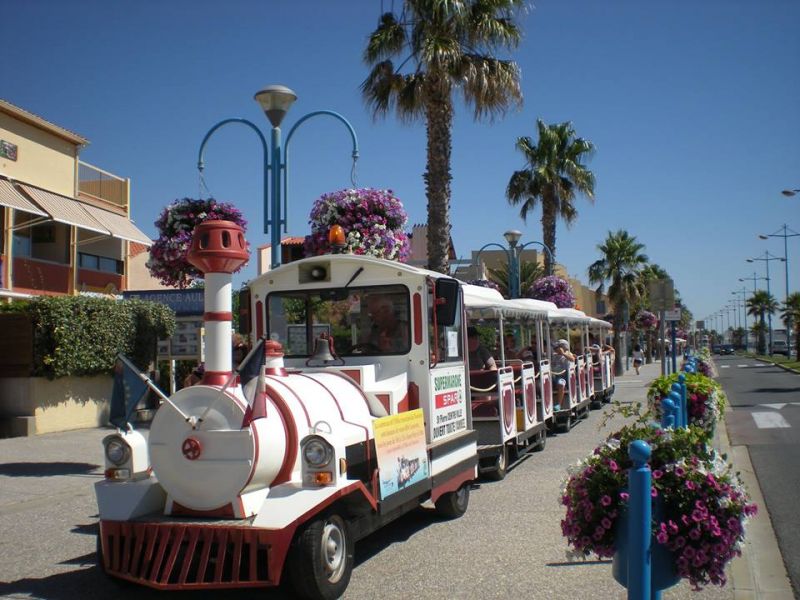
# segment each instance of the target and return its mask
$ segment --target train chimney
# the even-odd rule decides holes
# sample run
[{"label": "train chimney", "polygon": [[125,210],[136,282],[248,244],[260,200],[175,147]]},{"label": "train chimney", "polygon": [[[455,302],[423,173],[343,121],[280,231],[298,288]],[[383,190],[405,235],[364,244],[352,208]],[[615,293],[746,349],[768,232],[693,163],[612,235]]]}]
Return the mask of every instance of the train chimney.
[{"label": "train chimney", "polygon": [[187,257],[188,262],[194,266],[204,274],[205,283],[204,296],[204,324],[206,333],[205,372],[202,383],[208,385],[224,385],[231,375],[232,369],[232,304],[231,300],[232,288],[232,273],[248,260],[249,256],[242,227],[232,221],[212,220],[198,224],[195,228],[191,245]]}]

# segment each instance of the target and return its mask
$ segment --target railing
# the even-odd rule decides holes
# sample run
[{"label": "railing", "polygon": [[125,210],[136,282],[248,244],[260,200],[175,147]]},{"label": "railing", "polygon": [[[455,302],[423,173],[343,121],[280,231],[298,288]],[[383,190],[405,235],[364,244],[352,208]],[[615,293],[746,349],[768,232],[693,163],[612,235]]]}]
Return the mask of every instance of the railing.
[{"label": "railing", "polygon": [[79,161],[78,180],[78,188],[80,193],[109,203],[113,205],[127,209],[128,203],[128,180],[124,179],[83,162]]}]

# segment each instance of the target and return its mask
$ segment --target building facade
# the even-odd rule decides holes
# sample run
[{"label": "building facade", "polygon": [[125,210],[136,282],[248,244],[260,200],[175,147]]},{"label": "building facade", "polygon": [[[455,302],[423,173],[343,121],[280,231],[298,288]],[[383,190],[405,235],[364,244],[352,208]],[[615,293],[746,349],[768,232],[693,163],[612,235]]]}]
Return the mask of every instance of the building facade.
[{"label": "building facade", "polygon": [[133,287],[160,287],[150,278],[137,273],[138,283],[131,280],[131,260],[152,244],[151,240],[130,221],[130,181],[80,161],[80,151],[89,143],[87,139],[1,99],[0,101],[0,278],[0,299],[24,298],[39,295],[72,295],[84,292],[118,293]]}]

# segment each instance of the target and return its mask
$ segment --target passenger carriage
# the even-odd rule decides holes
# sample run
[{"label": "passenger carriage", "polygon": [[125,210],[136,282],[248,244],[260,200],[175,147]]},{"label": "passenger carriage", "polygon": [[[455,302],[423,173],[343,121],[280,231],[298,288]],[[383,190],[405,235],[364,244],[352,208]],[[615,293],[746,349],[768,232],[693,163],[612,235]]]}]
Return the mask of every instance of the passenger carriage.
[{"label": "passenger carriage", "polygon": [[[469,369],[471,407],[473,426],[478,434],[479,465],[482,473],[493,479],[502,479],[505,475],[509,460],[530,449],[539,450],[545,448],[547,420],[552,417],[552,406],[547,386],[541,387],[542,367],[536,358],[542,355],[541,343],[547,309],[534,301],[506,300],[496,290],[464,284],[464,303],[468,324],[480,327],[498,342],[493,345],[497,370]],[[527,353],[512,357],[507,355],[502,340],[512,332],[521,343],[520,350],[528,349]],[[548,396],[542,393],[543,389],[548,391]]]},{"label": "passenger carriage", "polygon": [[614,352],[604,349],[610,333],[612,325],[606,321],[594,318],[589,319],[590,338],[596,342],[590,347],[591,351],[594,401],[595,405],[610,402],[613,396],[615,387],[614,380]]}]

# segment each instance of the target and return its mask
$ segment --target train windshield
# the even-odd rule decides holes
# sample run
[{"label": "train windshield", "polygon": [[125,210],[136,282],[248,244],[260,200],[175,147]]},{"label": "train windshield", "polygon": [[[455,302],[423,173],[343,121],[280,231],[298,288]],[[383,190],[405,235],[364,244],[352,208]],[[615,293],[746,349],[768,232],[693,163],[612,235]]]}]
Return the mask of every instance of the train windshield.
[{"label": "train windshield", "polygon": [[314,353],[316,339],[323,333],[330,336],[334,343],[334,352],[341,356],[405,355],[410,349],[410,310],[408,289],[402,285],[383,286],[354,287],[320,290],[277,292],[268,295],[268,333],[270,338],[281,342],[286,357],[304,357]]}]

